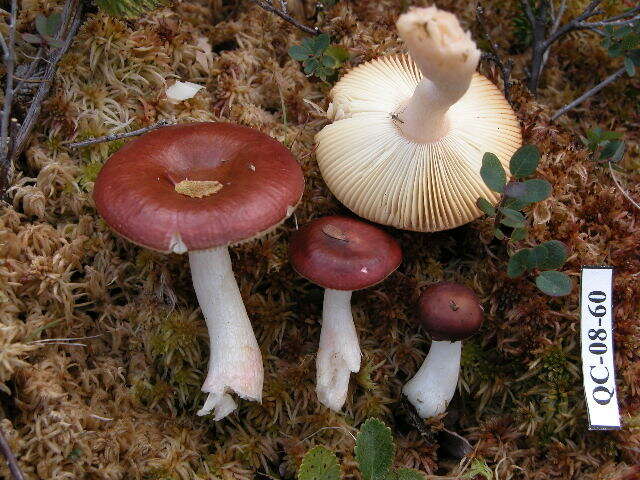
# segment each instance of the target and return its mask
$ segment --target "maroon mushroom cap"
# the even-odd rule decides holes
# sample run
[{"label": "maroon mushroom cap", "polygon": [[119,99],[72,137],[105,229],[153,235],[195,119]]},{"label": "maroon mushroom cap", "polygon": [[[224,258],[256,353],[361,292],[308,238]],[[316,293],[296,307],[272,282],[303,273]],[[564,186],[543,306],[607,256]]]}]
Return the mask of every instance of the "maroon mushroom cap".
[{"label": "maroon mushroom cap", "polygon": [[182,253],[186,250],[199,250],[236,243],[256,237],[280,223],[290,215],[302,196],[304,181],[302,171],[292,154],[280,143],[253,129],[228,123],[193,123],[167,127],[150,132],[129,143],[108,159],[95,182],[93,196],[99,213],[116,232],[135,243],[158,251]]},{"label": "maroon mushroom cap", "polygon": [[473,290],[465,286],[458,284],[445,282],[432,285],[422,292],[419,301],[419,312],[422,325],[431,335],[434,340],[443,340],[456,341],[465,339],[474,334],[481,327],[483,320],[483,311],[479,301]]},{"label": "maroon mushroom cap", "polygon": [[371,225],[352,218],[337,216],[328,216],[312,221],[296,232],[292,239],[290,247],[290,259],[294,268],[300,275],[325,288],[348,291],[363,289],[381,282],[398,267],[402,259],[401,249],[396,240],[385,232]]}]

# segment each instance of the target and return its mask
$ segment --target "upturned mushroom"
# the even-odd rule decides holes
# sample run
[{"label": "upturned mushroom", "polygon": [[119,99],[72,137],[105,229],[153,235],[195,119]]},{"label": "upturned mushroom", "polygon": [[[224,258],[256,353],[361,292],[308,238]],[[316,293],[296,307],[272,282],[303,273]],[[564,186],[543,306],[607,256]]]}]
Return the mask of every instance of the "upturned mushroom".
[{"label": "upturned mushroom", "polygon": [[433,340],[428,354],[422,365],[416,374],[403,388],[403,392],[422,418],[437,416],[445,411],[455,392],[459,376],[462,341],[472,335],[480,329],[483,319],[483,311],[478,299],[473,290],[465,286],[453,283],[441,283],[428,287],[421,295],[419,301],[419,317],[423,327],[431,336]]},{"label": "upturned mushroom", "polygon": [[400,246],[390,235],[374,226],[351,218],[339,216],[330,216],[314,220],[295,233],[290,246],[290,257],[293,268],[302,276],[325,289],[321,332],[316,364],[316,390],[320,402],[331,410],[340,411],[346,399],[350,374],[360,371],[361,352],[351,310],[352,291],[370,287],[382,281],[399,267],[402,257]]},{"label": "upturned mushroom", "polygon": [[108,225],[127,240],[144,247],[164,253],[188,253],[193,285],[208,328],[210,347],[208,370],[202,389],[208,396],[198,416],[214,412],[216,421],[221,419],[237,408],[231,392],[242,398],[260,402],[262,396],[263,370],[261,354],[232,270],[228,246],[259,237],[277,226],[291,215],[303,192],[304,180],[300,167],[289,151],[278,142],[253,129],[227,123],[195,123],[167,127],[146,134],[131,142],[109,158],[96,180],[93,195],[97,209]]},{"label": "upturned mushroom", "polygon": [[453,14],[429,6],[429,8],[413,8],[399,17],[396,26],[411,55],[385,56],[356,67],[342,78],[330,91],[331,103],[326,114],[333,122],[316,135],[317,159],[323,178],[337,199],[358,215],[374,222],[408,230],[428,232],[449,229],[471,221],[482,214],[475,203],[480,196],[496,203],[498,196],[484,184],[479,174],[485,152],[495,153],[506,168],[512,155],[522,144],[519,122],[509,104],[496,86],[485,77],[475,72],[481,54],[468,33],[464,31]]}]

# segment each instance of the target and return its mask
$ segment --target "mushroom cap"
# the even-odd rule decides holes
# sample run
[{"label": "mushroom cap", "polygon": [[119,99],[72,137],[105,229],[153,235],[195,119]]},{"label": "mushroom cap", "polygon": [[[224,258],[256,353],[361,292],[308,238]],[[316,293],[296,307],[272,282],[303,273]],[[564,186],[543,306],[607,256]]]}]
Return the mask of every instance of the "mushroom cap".
[{"label": "mushroom cap", "polygon": [[200,250],[241,242],[261,235],[289,217],[302,196],[304,183],[302,171],[292,154],[282,145],[268,136],[253,129],[228,123],[208,122],[176,125],[155,130],[133,140],[108,159],[95,182],[93,195],[98,211],[113,230],[134,243],[157,251],[183,253],[188,250]]},{"label": "mushroom cap", "polygon": [[483,321],[483,311],[479,301],[474,291],[468,287],[456,283],[444,282],[430,286],[423,291],[419,299],[419,314],[421,322],[426,331],[430,333],[434,340],[443,340],[456,341],[466,339],[480,329]]},{"label": "mushroom cap", "polygon": [[417,65],[406,54],[379,58],[355,68],[342,78],[331,90],[332,103],[327,114],[335,122],[324,127],[316,136],[317,149],[316,155],[321,173],[330,190],[344,205],[358,215],[374,222],[408,230],[427,232],[445,230],[467,223],[483,214],[475,204],[481,196],[495,203],[499,196],[485,185],[479,174],[484,153],[489,152],[496,154],[508,172],[509,159],[522,143],[520,125],[515,114],[499,89],[484,76],[475,73],[468,90],[460,100],[449,108],[446,115],[450,127],[446,135],[434,142],[421,143],[405,138],[400,131],[392,113],[400,111],[412,96],[423,76]]},{"label": "mushroom cap", "polygon": [[370,287],[380,282],[397,269],[402,259],[401,248],[395,239],[385,232],[374,226],[349,217],[337,216],[328,216],[314,220],[295,233],[290,243],[290,259],[294,269],[302,276],[322,287],[336,290],[351,291]]}]

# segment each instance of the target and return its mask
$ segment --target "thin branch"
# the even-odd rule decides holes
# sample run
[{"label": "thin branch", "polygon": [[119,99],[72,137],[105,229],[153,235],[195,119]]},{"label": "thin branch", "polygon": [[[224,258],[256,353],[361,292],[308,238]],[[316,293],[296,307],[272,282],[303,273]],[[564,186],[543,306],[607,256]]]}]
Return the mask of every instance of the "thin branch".
[{"label": "thin branch", "polygon": [[508,102],[511,103],[510,96],[510,89],[511,85],[510,78],[513,66],[513,63],[510,59],[505,62],[503,62],[498,52],[498,45],[494,42],[492,40],[488,30],[483,7],[479,2],[476,7],[476,19],[483,31],[483,35],[489,44],[491,52],[483,52],[482,58],[494,62],[500,71],[501,73],[504,86],[504,95]]},{"label": "thin branch", "polygon": [[627,18],[629,16],[634,15],[638,13],[640,13],[640,6],[638,6],[624,12],[623,13],[616,16],[611,17],[607,20],[612,21],[614,21]]},{"label": "thin branch", "polygon": [[[28,68],[24,75],[24,79],[30,79],[35,72],[39,63],[42,58],[43,49],[44,48],[40,47],[37,52],[35,57],[31,60],[34,60],[30,63]],[[16,92],[20,92],[21,89],[26,80],[20,80],[16,86],[15,89]]]},{"label": "thin branch", "polygon": [[635,206],[640,211],[640,206],[627,192],[623,187],[619,181],[613,168],[612,167],[612,163],[608,161],[608,166],[612,177],[616,186],[630,203]]},{"label": "thin branch", "polygon": [[14,92],[13,84],[14,80],[15,60],[15,38],[17,18],[17,0],[12,0],[9,21],[8,41],[4,42],[4,37],[0,34],[3,39],[2,48],[4,52],[3,59],[6,73],[4,103],[0,120],[0,173],[8,168],[7,162],[10,145],[9,128]]},{"label": "thin branch", "polygon": [[43,102],[49,91],[56,69],[58,63],[62,57],[67,51],[73,41],[76,32],[81,22],[82,14],[82,3],[78,0],[69,0],[65,5],[63,13],[63,24],[55,38],[60,41],[64,38],[62,46],[54,51],[51,57],[48,65],[42,77],[43,79],[39,86],[37,91],[32,100],[28,111],[18,133],[14,142],[11,154],[11,164],[15,161],[25,147],[36,121],[39,116]]},{"label": "thin branch", "polygon": [[22,473],[18,464],[17,459],[13,453],[4,435],[2,428],[0,426],[0,451],[6,459],[9,469],[15,480],[24,480],[24,477]]},{"label": "thin branch", "polygon": [[[618,15],[596,22],[589,22],[588,19],[606,13],[597,7],[604,1],[602,0],[592,0],[582,13],[561,26],[561,20],[566,10],[566,0],[563,0],[556,13],[549,0],[541,0],[538,12],[535,12],[529,0],[521,0],[522,6],[532,28],[533,36],[531,63],[531,68],[529,72],[528,87],[533,94],[537,93],[541,75],[546,65],[551,46],[569,33],[582,30],[590,30],[601,35],[605,33],[599,29],[608,26],[618,26],[632,24],[640,20],[640,15],[635,15],[640,11],[640,7],[636,7]],[[551,9],[552,24],[547,32],[547,13]]]},{"label": "thin branch", "polygon": [[555,15],[555,20],[552,28],[551,33],[555,33],[558,29],[560,25],[562,19],[566,10],[566,0],[562,0],[562,2],[559,8],[557,13]]},{"label": "thin branch", "polygon": [[284,8],[281,10],[277,8],[273,5],[264,1],[258,0],[251,0],[258,6],[267,11],[275,14],[287,22],[306,33],[314,35],[318,35],[322,33],[317,27],[312,28],[304,25],[297,21],[297,20],[287,13],[286,4]]},{"label": "thin branch", "polygon": [[613,21],[609,19],[607,20],[596,22],[582,22],[576,25],[575,30],[584,29],[591,29],[604,27],[611,26],[619,26],[630,25],[639,21],[640,21],[640,14],[630,19],[622,20],[617,20]]},{"label": "thin branch", "polygon": [[129,132],[117,134],[112,134],[104,136],[67,144],[68,148],[78,148],[112,141],[140,135],[148,132],[171,124],[172,123],[166,120],[161,120],[151,125]]},{"label": "thin branch", "polygon": [[607,86],[615,81],[625,73],[627,68],[622,67],[601,82],[570,103],[561,108],[552,115],[551,119],[555,120],[582,103],[586,100],[600,91]]}]

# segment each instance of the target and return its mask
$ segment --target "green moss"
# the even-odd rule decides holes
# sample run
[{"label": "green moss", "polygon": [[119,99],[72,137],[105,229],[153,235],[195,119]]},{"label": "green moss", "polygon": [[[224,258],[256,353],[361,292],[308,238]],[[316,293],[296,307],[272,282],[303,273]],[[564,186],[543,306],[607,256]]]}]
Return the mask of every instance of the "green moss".
[{"label": "green moss", "polygon": [[86,164],[82,167],[81,173],[77,179],[78,186],[82,189],[86,191],[87,189],[87,185],[94,182],[103,166],[103,162],[98,161],[94,161]]},{"label": "green moss", "polygon": [[548,384],[558,391],[564,392],[569,391],[574,381],[569,369],[569,364],[570,360],[562,349],[557,347],[553,347],[545,354],[541,363],[541,371],[537,378]]}]

